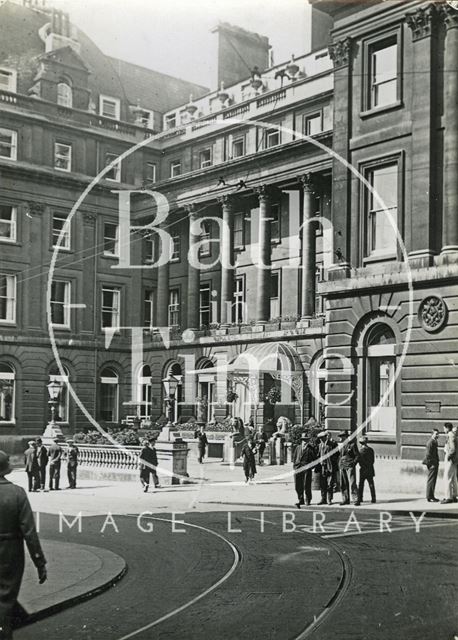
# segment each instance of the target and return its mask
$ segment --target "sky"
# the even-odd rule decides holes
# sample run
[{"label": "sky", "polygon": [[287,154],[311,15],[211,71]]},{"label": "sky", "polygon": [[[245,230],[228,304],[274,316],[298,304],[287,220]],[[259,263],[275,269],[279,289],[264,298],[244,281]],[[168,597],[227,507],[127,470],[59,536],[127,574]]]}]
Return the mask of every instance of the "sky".
[{"label": "sky", "polygon": [[68,11],[72,21],[88,35],[104,53],[119,58],[213,88],[215,72],[216,35],[209,32],[220,21],[227,22],[269,37],[274,53],[274,62],[279,63],[289,60],[292,53],[299,55],[307,50],[306,33],[306,23],[308,11],[306,0],[48,0],[48,4]]}]

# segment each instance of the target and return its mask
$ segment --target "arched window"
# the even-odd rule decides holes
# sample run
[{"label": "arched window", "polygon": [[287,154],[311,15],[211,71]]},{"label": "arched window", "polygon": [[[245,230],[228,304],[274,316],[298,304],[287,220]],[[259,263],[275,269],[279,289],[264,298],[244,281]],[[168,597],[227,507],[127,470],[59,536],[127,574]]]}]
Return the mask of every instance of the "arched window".
[{"label": "arched window", "polygon": [[395,382],[396,360],[396,341],[393,331],[386,325],[382,323],[377,323],[368,331],[365,341],[366,415],[368,422],[368,431],[396,435],[396,395]]},{"label": "arched window", "polygon": [[137,401],[139,402],[140,408],[139,414],[142,419],[149,418],[151,417],[152,399],[151,376],[151,369],[149,365],[145,365],[139,370],[137,390]]},{"label": "arched window", "polygon": [[72,88],[68,82],[60,81],[57,86],[57,104],[62,106],[72,108],[73,104]]},{"label": "arched window", "polygon": [[11,364],[0,363],[0,421],[11,422],[15,422],[15,371]]},{"label": "arched window", "polygon": [[69,394],[68,390],[69,376],[68,368],[63,367],[64,375],[62,375],[56,365],[51,369],[49,377],[49,382],[57,382],[61,384],[61,388],[55,409],[55,418],[56,422],[69,423]]},{"label": "arched window", "polygon": [[112,368],[104,368],[101,373],[100,384],[100,419],[109,422],[118,422],[119,413],[118,409],[119,405],[119,379],[117,374]]}]

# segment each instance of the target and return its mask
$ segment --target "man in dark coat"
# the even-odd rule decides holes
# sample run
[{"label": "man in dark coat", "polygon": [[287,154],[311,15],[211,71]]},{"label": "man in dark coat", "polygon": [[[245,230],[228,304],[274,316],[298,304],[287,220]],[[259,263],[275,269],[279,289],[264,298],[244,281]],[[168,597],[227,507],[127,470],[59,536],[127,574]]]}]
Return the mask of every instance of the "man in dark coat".
[{"label": "man in dark coat", "polygon": [[318,504],[332,504],[333,493],[336,482],[338,453],[337,444],[331,437],[330,431],[324,430],[317,435],[320,441],[318,453],[319,455],[319,465],[317,465],[316,470],[320,475],[320,480],[321,500]]},{"label": "man in dark coat", "polygon": [[356,443],[352,437],[351,440],[348,431],[343,431],[337,435],[340,439],[339,448],[339,464],[340,480],[342,499],[341,505],[345,505],[350,504],[350,493],[356,506],[360,504],[358,497],[358,492],[356,480],[356,465],[358,461],[359,453]]},{"label": "man in dark coat", "polygon": [[140,478],[144,491],[147,492],[149,488],[150,479],[150,475],[152,475],[155,488],[160,487],[156,469],[158,465],[157,453],[155,449],[155,442],[151,441],[145,440],[139,457],[140,463]]},{"label": "man in dark coat", "polygon": [[[301,443],[295,447],[292,458],[294,473],[295,471],[295,488],[298,499],[296,505],[299,510],[302,505],[310,506],[312,498],[312,468],[304,468],[317,458],[317,451],[315,447],[304,432],[301,436]],[[305,501],[304,499],[305,492]]]},{"label": "man in dark coat", "polygon": [[198,462],[202,464],[206,452],[206,448],[208,444],[208,440],[206,435],[204,431],[204,425],[199,428],[200,429],[195,431],[194,436],[197,440],[198,454]]},{"label": "man in dark coat", "polygon": [[40,486],[40,490],[43,491],[45,490],[46,476],[46,467],[48,463],[48,453],[46,447],[43,445],[41,437],[36,439],[37,451],[37,456],[39,468]]},{"label": "man in dark coat", "polygon": [[52,445],[50,446],[48,451],[49,463],[49,490],[59,490],[60,475],[61,463],[63,451],[59,444],[59,439],[55,438]]},{"label": "man in dark coat", "polygon": [[367,436],[362,436],[359,441],[360,443],[358,462],[360,466],[358,494],[358,501],[362,502],[363,498],[364,486],[365,481],[367,480],[370,490],[372,503],[376,503],[376,496],[374,480],[375,474],[374,466],[375,458],[375,452],[368,444],[368,440]]},{"label": "man in dark coat", "polygon": [[78,463],[78,449],[72,441],[68,441],[69,448],[67,454],[67,473],[69,485],[69,488],[73,489],[76,488],[77,471]]},{"label": "man in dark coat", "polygon": [[243,446],[241,452],[241,456],[243,459],[243,466],[245,477],[247,483],[252,481],[256,473],[256,458],[255,460],[256,447],[254,441],[252,437],[250,437]]},{"label": "man in dark coat", "polygon": [[435,490],[439,466],[438,440],[439,436],[439,430],[435,428],[432,432],[431,436],[426,445],[425,456],[422,463],[427,466],[428,473],[426,489],[426,497],[428,502],[440,502],[435,496]]},{"label": "man in dark coat", "polygon": [[40,486],[39,464],[38,463],[36,442],[32,440],[28,442],[29,447],[24,453],[24,458],[25,470],[27,474],[28,478],[28,488],[29,492],[38,490]]},{"label": "man in dark coat", "polygon": [[38,571],[39,581],[41,585],[47,579],[46,566],[46,561],[40,544],[35,526],[32,510],[26,494],[22,488],[6,480],[4,476],[11,472],[8,455],[0,450],[0,582],[0,640],[11,640],[13,618],[24,570],[24,539],[30,555]]},{"label": "man in dark coat", "polygon": [[263,457],[267,441],[268,443],[268,437],[264,430],[264,428],[260,425],[254,437],[254,441],[257,449],[258,455],[258,464],[263,466]]}]

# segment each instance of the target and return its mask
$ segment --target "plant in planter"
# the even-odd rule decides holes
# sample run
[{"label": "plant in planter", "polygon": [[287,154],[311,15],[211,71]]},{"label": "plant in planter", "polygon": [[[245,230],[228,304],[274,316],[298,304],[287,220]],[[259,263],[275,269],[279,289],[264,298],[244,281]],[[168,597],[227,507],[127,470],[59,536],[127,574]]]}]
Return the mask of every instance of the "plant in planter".
[{"label": "plant in planter", "polygon": [[237,393],[236,392],[232,390],[228,390],[226,400],[229,403],[235,402],[238,398],[239,397]]},{"label": "plant in planter", "polygon": [[266,399],[270,404],[274,405],[279,402],[281,401],[281,391],[276,387],[272,387],[268,392],[266,395]]}]

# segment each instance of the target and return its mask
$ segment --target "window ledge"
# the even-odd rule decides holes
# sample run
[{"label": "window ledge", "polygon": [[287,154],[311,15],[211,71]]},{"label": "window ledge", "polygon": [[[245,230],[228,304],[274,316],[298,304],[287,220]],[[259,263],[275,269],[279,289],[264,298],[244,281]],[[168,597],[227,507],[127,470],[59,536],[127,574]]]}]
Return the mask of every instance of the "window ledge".
[{"label": "window ledge", "polygon": [[2,320],[0,320],[0,326],[6,326],[13,327],[17,326],[17,325],[16,321]]},{"label": "window ledge", "polygon": [[404,106],[402,101],[400,100],[395,102],[388,105],[385,105],[368,109],[360,112],[360,116],[362,119],[366,118],[386,112],[401,108]]},{"label": "window ledge", "polygon": [[117,260],[119,260],[119,255],[108,253],[103,252],[102,257]]},{"label": "window ledge", "polygon": [[391,444],[396,444],[396,435],[392,434],[386,434],[382,432],[377,432],[367,431],[366,434],[370,442],[384,443]]},{"label": "window ledge", "polygon": [[363,259],[363,265],[384,262],[390,261],[394,261],[398,260],[398,256],[395,254],[383,254],[377,255],[373,254],[375,255],[368,256]]}]

